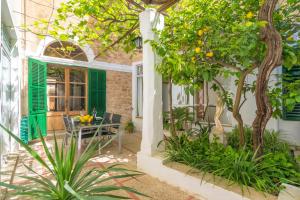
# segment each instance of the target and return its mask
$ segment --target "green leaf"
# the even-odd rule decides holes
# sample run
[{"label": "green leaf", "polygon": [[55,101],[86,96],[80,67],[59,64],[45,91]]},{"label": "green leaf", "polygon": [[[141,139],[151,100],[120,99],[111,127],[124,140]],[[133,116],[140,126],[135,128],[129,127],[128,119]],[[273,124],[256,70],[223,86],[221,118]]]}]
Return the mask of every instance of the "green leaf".
[{"label": "green leaf", "polygon": [[69,192],[75,197],[80,200],[86,200],[82,197],[75,191],[69,186],[68,182],[65,182],[64,187],[68,192]]}]

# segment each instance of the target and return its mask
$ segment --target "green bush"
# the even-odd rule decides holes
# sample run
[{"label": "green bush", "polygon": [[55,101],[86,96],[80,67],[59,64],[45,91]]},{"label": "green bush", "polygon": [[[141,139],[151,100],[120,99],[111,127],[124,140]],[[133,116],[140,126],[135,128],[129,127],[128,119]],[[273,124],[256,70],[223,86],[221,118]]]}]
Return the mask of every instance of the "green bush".
[{"label": "green bush", "polygon": [[[192,107],[174,107],[173,110],[173,116],[175,128],[176,130],[181,131],[185,130],[185,124],[187,123],[191,123],[194,119],[194,112],[190,111],[190,108],[194,108]],[[164,120],[163,121],[164,129],[169,129],[170,127],[170,112],[164,112],[163,115]]]},{"label": "green bush", "polygon": [[210,143],[208,133],[199,134],[197,138],[191,138],[188,134],[184,134],[174,137],[166,139],[166,154],[170,160],[188,165],[217,176],[223,177],[232,182],[239,184],[243,190],[245,185],[253,187],[257,190],[277,195],[281,188],[281,183],[287,183],[295,185],[300,185],[300,173],[299,166],[295,163],[295,158],[291,155],[288,144],[279,139],[278,133],[271,131],[266,131],[264,136],[265,142],[265,154],[262,156],[257,158],[251,147],[251,134],[252,130],[249,128],[245,128],[246,140],[246,144],[243,149],[239,149],[238,144],[238,136],[236,128],[228,135],[228,146],[216,143]]}]

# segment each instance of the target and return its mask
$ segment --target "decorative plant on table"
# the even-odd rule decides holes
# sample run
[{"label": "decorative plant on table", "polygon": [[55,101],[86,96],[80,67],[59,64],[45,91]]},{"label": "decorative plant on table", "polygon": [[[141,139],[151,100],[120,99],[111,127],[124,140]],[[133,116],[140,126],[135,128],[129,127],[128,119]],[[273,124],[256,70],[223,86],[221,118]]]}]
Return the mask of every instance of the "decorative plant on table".
[{"label": "decorative plant on table", "polygon": [[[67,200],[78,199],[82,200],[87,199],[99,199],[103,200],[124,199],[128,199],[128,197],[121,196],[112,194],[113,191],[122,190],[145,196],[141,193],[132,188],[121,186],[112,185],[108,183],[111,180],[138,176],[143,174],[137,171],[121,168],[116,165],[103,169],[95,168],[87,168],[87,163],[97,152],[99,145],[99,141],[94,141],[93,138],[83,153],[77,157],[77,144],[73,138],[68,148],[63,142],[59,148],[58,142],[54,134],[54,152],[47,146],[45,140],[39,132],[46,158],[41,157],[36,151],[22,141],[15,135],[1,124],[0,127],[4,129],[6,133],[16,140],[21,146],[25,148],[30,155],[51,175],[47,176],[39,174],[33,169],[24,164],[25,167],[36,176],[22,176],[20,177],[30,181],[30,184],[26,185],[13,185],[2,182],[0,182],[0,186],[2,186],[13,190],[9,195],[18,196],[27,196],[34,199],[46,199]],[[110,176],[104,176],[108,174]]]},{"label": "decorative plant on table", "polygon": [[91,123],[93,120],[93,116],[89,115],[85,115],[83,116],[79,116],[79,121],[82,123]]}]

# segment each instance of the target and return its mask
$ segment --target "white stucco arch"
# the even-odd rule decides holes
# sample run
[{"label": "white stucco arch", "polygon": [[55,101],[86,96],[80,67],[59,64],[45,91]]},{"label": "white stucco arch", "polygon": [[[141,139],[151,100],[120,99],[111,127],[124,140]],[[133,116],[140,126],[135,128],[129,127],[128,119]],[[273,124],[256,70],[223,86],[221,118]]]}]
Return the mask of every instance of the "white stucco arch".
[{"label": "white stucco arch", "polygon": [[[46,36],[45,39],[41,40],[38,46],[36,51],[35,56],[43,56],[43,54],[46,48],[51,44],[58,41],[54,38],[49,36]],[[84,47],[79,46],[84,52],[86,55],[88,59],[88,62],[91,63],[94,61],[95,55],[93,50],[89,45],[85,45]],[[69,41],[75,44],[77,44],[71,41]]]},{"label": "white stucco arch", "polygon": [[[61,64],[73,66],[78,66],[97,69],[102,70],[107,70],[123,72],[132,73],[132,66],[128,65],[114,63],[110,63],[101,61],[94,60],[95,56],[93,49],[88,45],[81,47],[79,46],[84,52],[86,54],[88,61],[81,61],[55,57],[51,57],[43,55],[44,52],[47,47],[51,44],[58,41],[55,38],[48,36],[44,38],[46,39],[41,40],[38,45],[36,51],[34,52],[27,53],[26,57],[30,57],[44,62]],[[76,45],[75,41],[73,43]],[[73,41],[68,41],[71,42]]]}]

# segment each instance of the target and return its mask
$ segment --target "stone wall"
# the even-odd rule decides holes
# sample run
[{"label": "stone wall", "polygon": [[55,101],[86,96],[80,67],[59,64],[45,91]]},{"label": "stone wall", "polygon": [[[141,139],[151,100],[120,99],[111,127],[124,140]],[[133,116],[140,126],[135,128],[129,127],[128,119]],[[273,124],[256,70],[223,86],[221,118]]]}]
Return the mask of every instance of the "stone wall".
[{"label": "stone wall", "polygon": [[131,120],[132,106],[132,74],[130,73],[111,71],[107,71],[106,93],[107,93],[106,97],[107,105],[107,112],[114,113],[122,115],[122,123],[126,123],[129,120]]}]

